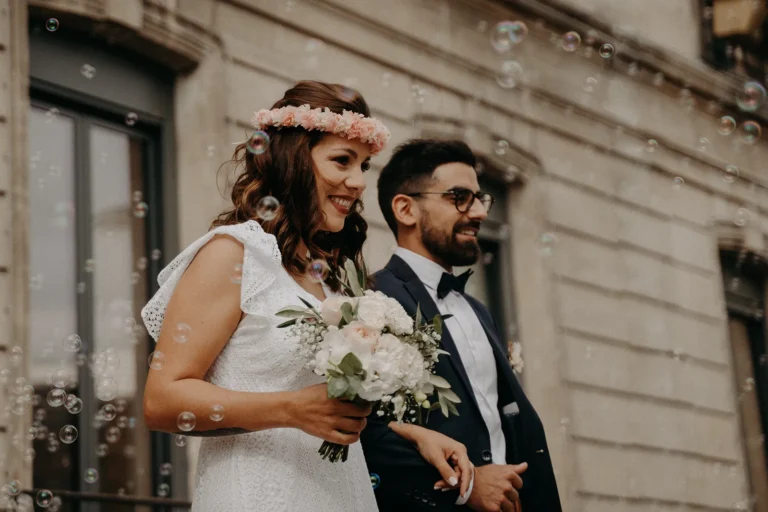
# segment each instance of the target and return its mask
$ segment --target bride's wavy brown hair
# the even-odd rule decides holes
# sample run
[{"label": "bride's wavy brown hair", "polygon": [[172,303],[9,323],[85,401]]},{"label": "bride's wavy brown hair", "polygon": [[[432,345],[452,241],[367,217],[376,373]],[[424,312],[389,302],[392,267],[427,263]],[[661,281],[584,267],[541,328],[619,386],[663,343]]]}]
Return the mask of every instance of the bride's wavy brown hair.
[{"label": "bride's wavy brown hair", "polygon": [[[318,131],[308,131],[302,128],[271,128],[265,130],[271,139],[266,151],[258,155],[247,151],[246,142],[238,145],[232,158],[237,174],[231,193],[233,208],[222,213],[213,221],[211,228],[254,220],[258,221],[265,231],[275,236],[282,256],[282,265],[294,276],[302,275],[310,261],[321,258],[329,264],[330,272],[326,284],[337,293],[342,287],[338,276],[346,258],[351,259],[358,268],[363,268],[362,247],[367,235],[367,223],[362,216],[363,205],[360,200],[356,200],[341,232],[333,233],[321,230],[324,218],[318,199],[315,168],[310,151],[326,133]],[[314,81],[301,81],[286,92],[283,98],[275,103],[272,108],[307,105],[313,108],[327,108],[340,115],[344,109],[370,117],[369,108],[360,93],[345,86]],[[279,202],[278,212],[272,220],[261,219],[257,214],[257,205],[265,196],[274,196]],[[307,245],[309,256],[297,253],[301,239]]]}]

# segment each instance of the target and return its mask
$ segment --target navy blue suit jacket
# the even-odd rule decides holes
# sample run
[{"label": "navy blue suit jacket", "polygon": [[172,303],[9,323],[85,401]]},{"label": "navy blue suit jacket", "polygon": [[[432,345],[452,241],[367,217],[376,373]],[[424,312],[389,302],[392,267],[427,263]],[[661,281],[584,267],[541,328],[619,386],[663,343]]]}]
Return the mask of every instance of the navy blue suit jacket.
[{"label": "navy blue suit jacket", "polygon": [[[524,485],[520,492],[523,512],[562,512],[552,465],[542,424],[536,412],[526,397],[508,362],[507,344],[502,342],[494,321],[488,309],[473,297],[465,295],[481,323],[492,346],[496,362],[499,390],[499,410],[507,443],[506,458],[508,464],[528,462],[529,468],[522,475]],[[413,444],[394,433],[385,422],[372,414],[368,419],[368,425],[360,436],[369,470],[379,476],[380,482],[375,494],[381,512],[432,511],[468,511],[467,506],[455,506],[459,491],[434,491],[433,486],[441,477],[435,468],[423,460]],[[438,410],[431,413],[425,427],[438,431],[464,444],[471,460],[477,467],[491,463],[490,438],[463,365],[448,329],[443,329],[442,348],[452,355],[442,356],[436,366],[437,374],[447,379],[462,401],[458,406],[459,416],[444,417]],[[419,304],[425,319],[430,319],[440,312],[420,280],[404,260],[394,255],[385,268],[373,275],[374,288],[395,299],[413,316]],[[517,402],[519,414],[504,414],[505,406]]]}]

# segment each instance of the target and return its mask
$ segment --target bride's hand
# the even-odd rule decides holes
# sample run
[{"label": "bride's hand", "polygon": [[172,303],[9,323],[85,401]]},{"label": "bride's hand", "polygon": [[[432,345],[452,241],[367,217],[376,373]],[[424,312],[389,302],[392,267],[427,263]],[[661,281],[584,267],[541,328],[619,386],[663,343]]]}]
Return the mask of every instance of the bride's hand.
[{"label": "bride's hand", "polygon": [[357,442],[367,422],[366,418],[371,412],[372,404],[364,405],[359,405],[352,402],[329,398],[327,392],[327,384],[323,383],[304,388],[294,392],[288,412],[290,426],[298,428],[311,435],[336,444],[347,445]]},{"label": "bride's hand", "polygon": [[[389,424],[392,430],[414,443],[422,457],[439,471],[442,477],[441,483],[447,482],[451,488],[459,487],[461,497],[467,492],[472,476],[472,465],[467,454],[466,447],[461,443],[436,431],[410,424],[404,424],[398,425],[396,421]],[[435,486],[439,489],[443,486]],[[451,467],[452,463],[456,468]]]}]

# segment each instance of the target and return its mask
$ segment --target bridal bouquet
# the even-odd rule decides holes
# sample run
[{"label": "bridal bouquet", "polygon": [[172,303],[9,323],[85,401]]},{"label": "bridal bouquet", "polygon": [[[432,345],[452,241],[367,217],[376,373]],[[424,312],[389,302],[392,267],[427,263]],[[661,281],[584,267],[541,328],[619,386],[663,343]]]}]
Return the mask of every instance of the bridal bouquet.
[{"label": "bridal bouquet", "polygon": [[[357,270],[352,262],[347,259],[344,286],[351,296],[336,296],[325,299],[318,310],[300,296],[305,308],[289,306],[277,312],[278,316],[291,318],[277,327],[290,327],[300,341],[302,355],[307,359],[307,367],[319,375],[326,377],[329,397],[374,403],[374,410],[378,416],[395,419],[400,422],[419,423],[433,410],[440,409],[447,418],[450,414],[459,415],[455,405],[461,402],[446,380],[433,372],[439,355],[449,353],[439,348],[443,321],[451,315],[437,315],[428,322],[424,322],[419,307],[414,318],[410,317],[398,302],[380,292],[365,289],[365,269]],[[347,459],[348,447],[325,441],[319,452],[323,458],[334,462]],[[429,396],[436,396],[437,402],[430,402]]]}]

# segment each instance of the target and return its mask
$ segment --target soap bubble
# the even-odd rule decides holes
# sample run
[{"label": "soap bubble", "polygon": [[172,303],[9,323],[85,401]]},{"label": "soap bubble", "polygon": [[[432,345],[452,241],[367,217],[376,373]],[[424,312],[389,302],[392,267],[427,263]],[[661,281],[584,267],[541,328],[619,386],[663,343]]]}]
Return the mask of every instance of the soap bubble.
[{"label": "soap bubble", "polygon": [[212,406],[211,411],[209,416],[212,421],[217,422],[222,421],[224,412],[224,406],[217,404]]},{"label": "soap bubble", "polygon": [[71,380],[70,374],[68,370],[62,368],[55,371],[51,376],[51,382],[56,388],[60,388],[62,389],[66,387],[70,384]]},{"label": "soap bubble", "polygon": [[270,221],[276,217],[279,206],[279,201],[275,198],[271,196],[262,197],[257,204],[256,211],[257,217],[266,221]]},{"label": "soap bubble", "polygon": [[502,53],[509,51],[513,46],[518,44],[524,39],[528,32],[526,24],[520,21],[502,21],[495,26],[491,34],[490,40],[493,47],[497,52]]},{"label": "soap bubble", "polygon": [[118,388],[117,384],[115,380],[107,377],[108,378],[103,378],[96,381],[95,392],[96,397],[102,401],[107,402],[113,400],[117,396]]},{"label": "soap bubble", "polygon": [[176,446],[181,447],[182,447],[186,446],[187,442],[187,436],[179,434],[175,436],[175,442]]},{"label": "soap bubble", "polygon": [[563,35],[561,42],[561,48],[568,52],[572,52],[578,49],[581,44],[581,36],[577,32],[573,31],[569,31]]},{"label": "soap bubble", "polygon": [[109,448],[107,444],[105,443],[101,443],[97,445],[96,449],[96,453],[97,457],[101,458],[105,457],[108,453],[109,452]]},{"label": "soap bubble", "polygon": [[117,443],[121,437],[121,431],[118,427],[113,425],[108,428],[105,434],[105,438],[108,443],[113,444]]},{"label": "soap bubble", "polygon": [[95,67],[91,65],[86,63],[81,68],[81,73],[85,78],[90,79],[89,80],[94,78],[96,73],[96,69]]},{"label": "soap bubble", "polygon": [[112,421],[116,416],[117,412],[115,406],[111,404],[105,404],[101,409],[101,413],[106,421]]},{"label": "soap bubble", "polygon": [[512,60],[505,60],[502,64],[500,71],[496,76],[496,80],[499,86],[506,89],[511,89],[517,86],[517,84],[523,79],[524,72],[523,68],[518,61]]},{"label": "soap bubble", "polygon": [[50,32],[54,32],[59,29],[60,24],[58,19],[54,18],[48,18],[46,22],[46,30]]},{"label": "soap bubble", "polygon": [[742,87],[737,97],[737,105],[742,111],[751,112],[757,111],[766,99],[766,90],[758,81],[747,81]]},{"label": "soap bubble", "polygon": [[99,474],[97,469],[93,468],[88,468],[85,472],[84,480],[88,483],[90,484],[94,483],[98,481]]},{"label": "soap bubble", "polygon": [[172,464],[168,462],[161,464],[160,469],[160,475],[165,476],[170,476],[172,472]]},{"label": "soap bubble", "polygon": [[60,429],[59,438],[66,444],[70,444],[74,443],[78,436],[78,431],[76,427],[72,425],[66,425]]},{"label": "soap bubble", "polygon": [[741,125],[740,130],[740,139],[745,143],[751,145],[755,143],[759,139],[761,135],[761,127],[757,122],[753,121],[747,121]]},{"label": "soap bubble", "polygon": [[607,59],[613,56],[615,51],[614,47],[613,45],[609,43],[604,43],[606,44],[601,45],[599,49],[599,54],[602,58]]},{"label": "soap bubble", "polygon": [[242,274],[243,268],[242,263],[238,263],[234,265],[234,266],[230,275],[230,281],[234,284],[242,284]]},{"label": "soap bubble", "polygon": [[541,255],[547,257],[551,256],[554,252],[554,248],[557,243],[557,238],[555,234],[551,233],[543,233],[540,238],[539,243],[539,251]]},{"label": "soap bubble", "polygon": [[733,221],[736,226],[743,227],[748,224],[751,218],[751,212],[745,208],[742,207],[737,209],[735,216]]},{"label": "soap bubble", "polygon": [[157,494],[161,497],[165,497],[168,496],[170,492],[170,488],[169,484],[165,483],[163,483],[158,486]]},{"label": "soap bubble", "polygon": [[722,180],[727,183],[734,183],[739,176],[739,172],[738,168],[734,165],[728,165],[725,169]]},{"label": "soap bubble", "polygon": [[145,218],[147,214],[149,209],[149,205],[145,202],[142,201],[134,204],[133,210],[133,214],[135,218],[141,219]]},{"label": "soap bubble", "polygon": [[182,412],[177,419],[177,424],[178,428],[182,431],[188,432],[193,430],[196,424],[196,418],[194,414],[190,412]]},{"label": "soap bubble", "polygon": [[185,343],[189,341],[189,336],[192,330],[190,326],[185,323],[179,322],[176,326],[173,335],[173,339],[178,343]]},{"label": "soap bubble", "polygon": [[48,508],[51,504],[53,500],[53,495],[51,491],[46,489],[42,489],[37,493],[35,501],[38,506],[42,508]]},{"label": "soap bubble", "polygon": [[330,271],[329,266],[325,260],[319,259],[315,259],[308,264],[306,271],[307,276],[309,280],[315,283],[320,283],[326,280],[328,276]]},{"label": "soap bubble", "polygon": [[82,411],[83,407],[83,403],[81,399],[72,394],[68,395],[65,403],[65,407],[69,413],[74,414],[78,414]]},{"label": "soap bubble", "polygon": [[134,126],[138,120],[138,115],[134,112],[130,112],[126,114],[125,119],[125,124],[128,126]]},{"label": "soap bubble", "polygon": [[246,147],[247,151],[255,155],[259,155],[264,153],[268,147],[270,142],[270,137],[266,132],[262,131],[255,131],[251,136],[247,142]]},{"label": "soap bubble", "polygon": [[726,136],[730,135],[735,131],[737,124],[734,118],[728,115],[721,117],[718,123],[717,130],[720,135]]},{"label": "soap bubble", "polygon": [[69,352],[77,352],[81,349],[82,345],[82,341],[80,337],[76,334],[71,334],[66,336],[62,342],[62,345],[65,350]]},{"label": "soap bubble", "polygon": [[149,367],[154,370],[162,370],[165,360],[165,356],[161,351],[156,351],[151,353],[148,359]]},{"label": "soap bubble", "polygon": [[47,401],[50,406],[54,407],[58,407],[65,403],[67,396],[67,392],[60,388],[53,388],[48,392],[47,397]]}]

